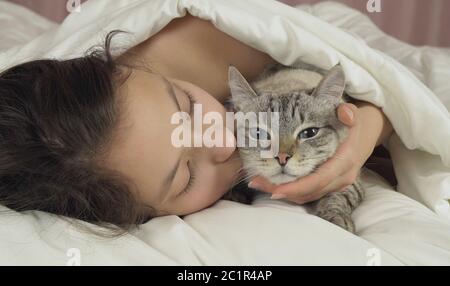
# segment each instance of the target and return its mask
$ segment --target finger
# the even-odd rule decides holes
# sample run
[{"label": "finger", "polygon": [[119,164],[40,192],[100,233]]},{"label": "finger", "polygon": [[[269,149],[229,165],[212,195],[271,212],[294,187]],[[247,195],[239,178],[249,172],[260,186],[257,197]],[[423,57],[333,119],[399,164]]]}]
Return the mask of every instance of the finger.
[{"label": "finger", "polygon": [[343,103],[339,105],[337,112],[338,118],[341,122],[350,127],[354,126],[357,121],[358,112],[358,108],[354,105],[350,103]]},{"label": "finger", "polygon": [[292,198],[307,195],[315,191],[320,187],[321,181],[321,176],[315,173],[313,173],[307,176],[296,180],[292,182],[283,184],[276,186],[272,189],[272,193],[279,195],[284,195]]},{"label": "finger", "polygon": [[249,182],[248,187],[259,190],[265,192],[270,192],[274,189],[275,185],[265,178],[261,176],[258,176],[254,178]]},{"label": "finger", "polygon": [[322,190],[328,192],[339,190],[343,188],[348,185],[352,184],[356,178],[356,174],[355,167],[357,163],[353,153],[354,152],[352,148],[355,138],[353,137],[357,136],[357,132],[350,131],[349,137],[339,146],[336,152],[330,160],[326,162],[323,166],[319,167],[318,172],[324,167],[328,167],[327,163],[328,164],[334,164],[333,168],[329,168],[330,172],[335,172],[333,180],[330,180],[327,184]]},{"label": "finger", "polygon": [[356,163],[354,159],[356,159],[354,155],[355,150],[354,150],[356,145],[358,144],[360,134],[360,123],[355,121],[355,125],[348,130],[347,136],[344,140],[338,147],[335,153],[332,158],[338,158],[344,161],[346,160],[348,164],[346,169],[347,169]]}]

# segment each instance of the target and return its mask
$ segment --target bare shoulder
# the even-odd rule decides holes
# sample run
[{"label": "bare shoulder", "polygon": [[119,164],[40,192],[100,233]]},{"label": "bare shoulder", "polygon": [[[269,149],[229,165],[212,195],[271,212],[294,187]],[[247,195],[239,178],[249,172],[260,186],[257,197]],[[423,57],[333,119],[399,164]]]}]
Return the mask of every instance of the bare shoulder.
[{"label": "bare shoulder", "polygon": [[228,96],[227,77],[228,65],[234,65],[250,80],[256,77],[264,68],[266,64],[274,62],[272,58],[266,54],[250,47],[219,30],[210,22],[187,14],[185,17],[175,19],[158,33],[131,50],[130,55],[145,59],[151,67],[164,75],[191,82],[201,87],[220,100]]}]

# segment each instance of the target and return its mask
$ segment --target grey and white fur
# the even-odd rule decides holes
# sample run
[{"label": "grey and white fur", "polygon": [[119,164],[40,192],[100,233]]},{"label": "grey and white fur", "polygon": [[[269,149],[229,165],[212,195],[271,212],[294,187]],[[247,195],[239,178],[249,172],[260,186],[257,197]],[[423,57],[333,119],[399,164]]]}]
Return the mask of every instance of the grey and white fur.
[{"label": "grey and white fur", "polygon": [[[337,119],[337,106],[344,101],[345,75],[340,64],[328,71],[305,65],[293,68],[277,64],[268,68],[254,81],[249,83],[235,67],[229,66],[229,85],[232,97],[231,102],[235,112],[279,112],[279,152],[272,158],[260,158],[262,146],[252,147],[240,147],[239,151],[247,177],[259,175],[263,176],[275,184],[287,183],[312,173],[329,158],[333,156],[339,145],[347,135],[347,127]],[[363,200],[364,192],[358,177],[356,182],[341,192],[332,192],[317,201],[315,205],[316,215],[353,233],[355,228],[351,215],[353,211]],[[271,141],[270,126],[260,126],[256,129],[238,123],[238,128],[244,128],[246,139],[258,139],[264,135]],[[245,197],[248,204],[248,193]]]}]

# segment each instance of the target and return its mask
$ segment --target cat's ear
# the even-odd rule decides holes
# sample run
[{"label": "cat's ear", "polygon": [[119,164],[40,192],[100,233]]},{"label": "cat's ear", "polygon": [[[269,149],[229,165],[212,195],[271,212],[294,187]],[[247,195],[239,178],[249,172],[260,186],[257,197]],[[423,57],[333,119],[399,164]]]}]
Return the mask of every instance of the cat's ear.
[{"label": "cat's ear", "polygon": [[314,92],[313,96],[324,96],[322,95],[331,96],[338,97],[338,98],[342,97],[345,87],[345,75],[342,68],[340,64],[334,66],[322,80],[317,87]]},{"label": "cat's ear", "polygon": [[237,109],[241,109],[244,104],[246,104],[253,99],[258,96],[257,94],[250,85],[244,77],[238,70],[236,67],[230,65],[228,73],[228,81],[232,99],[233,104]]}]

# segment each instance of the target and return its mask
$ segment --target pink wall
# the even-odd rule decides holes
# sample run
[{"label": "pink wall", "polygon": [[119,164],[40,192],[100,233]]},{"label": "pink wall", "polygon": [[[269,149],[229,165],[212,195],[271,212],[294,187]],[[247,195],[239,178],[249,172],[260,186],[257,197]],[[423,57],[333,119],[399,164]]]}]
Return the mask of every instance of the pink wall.
[{"label": "pink wall", "polygon": [[[386,32],[404,41],[417,45],[429,45],[450,47],[450,31],[448,30],[450,26],[450,0],[380,0],[382,12],[378,13],[368,13],[366,9],[367,0],[341,0],[340,2],[347,4],[361,11],[366,14],[380,27]],[[29,7],[55,21],[61,22],[67,14],[66,7],[67,0],[9,0]],[[306,3],[316,3],[322,0],[280,0],[291,5]]]},{"label": "pink wall", "polygon": [[[450,0],[380,0],[381,6],[381,12],[369,13],[366,7],[368,0],[340,0],[339,2],[346,4],[362,12],[367,15],[384,31],[404,41],[417,45],[429,45],[450,47]],[[284,0],[283,2],[292,5],[303,3],[318,3],[322,0]]]},{"label": "pink wall", "polygon": [[27,7],[47,17],[56,22],[60,22],[64,19],[67,14],[66,7],[65,9],[66,4],[66,0],[7,0]]}]

